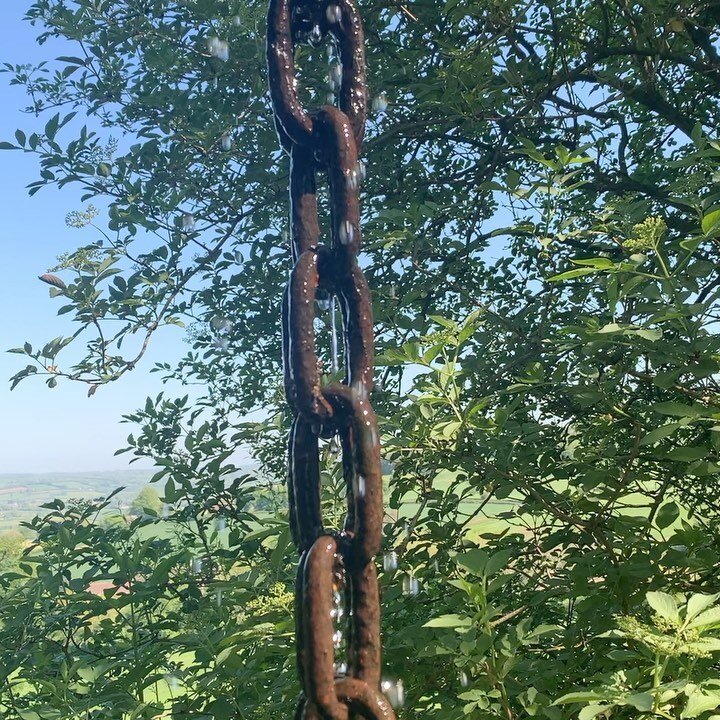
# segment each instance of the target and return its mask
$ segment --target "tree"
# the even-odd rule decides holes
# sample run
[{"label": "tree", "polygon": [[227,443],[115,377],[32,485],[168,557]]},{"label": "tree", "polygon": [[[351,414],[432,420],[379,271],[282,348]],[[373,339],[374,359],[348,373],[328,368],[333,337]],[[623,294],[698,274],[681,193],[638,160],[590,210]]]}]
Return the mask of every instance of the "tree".
[{"label": "tree", "polygon": [[0,572],[9,572],[17,568],[17,563],[22,554],[26,544],[26,540],[20,532],[12,530],[0,533]]},{"label": "tree", "polygon": [[153,515],[157,516],[161,515],[163,504],[157,491],[153,486],[144,486],[134,499],[130,506],[130,514],[136,516],[143,515],[150,511]]},{"label": "tree", "polygon": [[[597,684],[623,717],[708,717],[716,675],[710,663],[672,663],[672,684],[663,685],[636,633],[612,653],[600,636],[630,626],[655,627],[647,593],[681,593],[687,598],[717,593],[718,341],[718,140],[720,73],[717,8],[710,2],[449,2],[365,6],[372,93],[387,93],[389,111],[372,119],[365,151],[369,173],[364,201],[365,269],[374,293],[381,381],[376,395],[390,464],[387,546],[398,555],[383,575],[387,672],[404,675],[409,717],[574,718],[578,705],[556,699]],[[159,326],[185,324],[193,347],[177,366],[159,365],[161,375],[206,388],[199,403],[160,394],[127,418],[136,425],[126,451],[158,462],[164,502],[175,505],[178,545],[133,544],[148,527],[144,519],[109,540],[98,566],[138,584],[139,626],[124,625],[124,653],[141,648],[148,663],[132,678],[120,666],[108,671],[127,707],[146,714],[143,683],[175,670],[173,656],[157,652],[161,627],[181,624],[181,613],[164,615],[156,598],[181,605],[183,633],[173,641],[195,658],[183,671],[191,691],[170,701],[178,718],[200,713],[266,718],[290,715],[295,699],[288,612],[293,576],[285,516],[253,512],[252,496],[263,483],[282,478],[287,417],[279,389],[279,302],[289,262],[285,239],[287,163],[277,150],[261,68],[264,3],[199,0],[193,3],[38,0],[28,11],[44,37],[58,35],[78,41],[78,56],[61,58],[54,67],[8,69],[32,94],[31,110],[49,117],[43,127],[25,127],[9,145],[37,155],[42,173],[30,191],[75,182],[108,214],[84,206],[69,217],[91,239],[54,268],[65,284],[50,291],[86,333],[16,350],[29,363],[12,382],[33,376],[84,383],[92,394],[134,369]],[[65,507],[38,523],[46,573],[60,578],[85,566],[84,524]],[[71,685],[41,638],[58,634],[71,662],[93,663],[94,646],[75,652],[66,609],[43,617],[34,647],[63,693]],[[328,524],[339,525],[341,477],[330,446],[324,462]],[[52,608],[52,591],[36,580],[24,611],[7,626],[7,643],[40,601]],[[242,476],[229,458],[239,442],[251,447],[263,474]],[[3,702],[16,717],[52,697],[38,682],[31,693]],[[303,50],[303,86],[320,96],[324,70]],[[217,615],[210,590],[218,587],[244,608],[242,616]],[[206,44],[213,36],[229,40],[230,60],[215,57]],[[6,664],[20,677],[38,672],[17,653]],[[230,527],[226,548],[214,527],[218,511]],[[94,688],[81,702],[101,704],[108,689]],[[325,311],[318,341],[328,348],[330,318]],[[74,717],[79,700],[68,694],[62,717]],[[83,359],[63,361],[84,338]],[[78,112],[90,116],[93,129],[78,128]],[[118,569],[112,564],[127,554],[135,565]],[[595,703],[581,717],[606,712]],[[187,575],[193,559],[202,572]],[[262,407],[262,421],[247,419]]]}]

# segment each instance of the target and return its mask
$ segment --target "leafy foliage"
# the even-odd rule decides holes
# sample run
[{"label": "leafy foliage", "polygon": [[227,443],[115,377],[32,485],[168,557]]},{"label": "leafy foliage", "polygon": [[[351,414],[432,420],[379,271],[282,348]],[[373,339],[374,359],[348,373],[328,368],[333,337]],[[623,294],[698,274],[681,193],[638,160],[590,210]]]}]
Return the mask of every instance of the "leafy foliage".
[{"label": "leafy foliage", "polygon": [[[372,118],[366,150],[369,173],[364,201],[365,267],[373,292],[380,353],[378,390],[388,477],[387,549],[398,555],[382,576],[387,672],[403,676],[409,701],[400,716],[437,718],[712,717],[718,677],[711,657],[681,653],[691,613],[719,591],[718,578],[718,245],[720,225],[718,114],[720,91],[717,6],[704,2],[448,2],[366,5],[372,92],[388,96],[388,111]],[[38,68],[6,67],[45,123],[24,129],[1,147],[36,154],[41,173],[31,192],[50,186],[81,185],[88,203],[67,218],[89,239],[53,267],[65,284],[49,290],[79,327],[74,336],[14,349],[29,364],[12,379],[79,380],[94,394],[136,367],[161,326],[185,326],[191,347],[180,363],[156,366],[161,376],[204,388],[198,401],[159,395],[126,419],[136,425],[125,452],[156,461],[174,535],[155,538],[161,524],[147,518],[107,529],[94,521],[96,506],[58,506],[33,526],[39,538],[2,614],[3,709],[9,718],[152,717],[165,710],[174,717],[267,718],[291,714],[295,692],[288,602],[293,562],[280,490],[287,419],[279,383],[279,291],[289,266],[285,237],[287,163],[277,149],[263,80],[263,3],[226,0],[36,0],[27,12],[41,34],[74,40],[78,54]],[[342,516],[335,447],[326,446],[323,469],[329,526]],[[322,96],[323,69],[303,52],[301,81],[309,103]],[[256,477],[243,477],[231,460],[237,444],[248,445],[261,465]],[[101,599],[83,590],[95,577],[112,582],[115,594]],[[330,317],[324,312],[317,328],[328,361]],[[228,523],[227,540],[213,526],[215,514]],[[230,43],[226,59],[214,39]],[[710,625],[701,640],[716,641]]]}]

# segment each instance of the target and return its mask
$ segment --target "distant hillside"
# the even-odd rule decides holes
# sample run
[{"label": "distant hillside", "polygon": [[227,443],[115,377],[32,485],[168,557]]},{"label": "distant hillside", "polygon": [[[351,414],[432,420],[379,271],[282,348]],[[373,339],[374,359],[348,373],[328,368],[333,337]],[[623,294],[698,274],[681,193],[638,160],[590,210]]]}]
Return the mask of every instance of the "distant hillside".
[{"label": "distant hillside", "polygon": [[57,498],[64,500],[71,498],[93,498],[107,495],[119,487],[125,488],[116,498],[122,503],[129,503],[137,494],[141,488],[148,484],[155,471],[151,469],[128,469],[115,471],[63,473],[19,474],[0,474],[0,530],[15,528],[22,520],[26,520],[42,511],[40,506]]}]

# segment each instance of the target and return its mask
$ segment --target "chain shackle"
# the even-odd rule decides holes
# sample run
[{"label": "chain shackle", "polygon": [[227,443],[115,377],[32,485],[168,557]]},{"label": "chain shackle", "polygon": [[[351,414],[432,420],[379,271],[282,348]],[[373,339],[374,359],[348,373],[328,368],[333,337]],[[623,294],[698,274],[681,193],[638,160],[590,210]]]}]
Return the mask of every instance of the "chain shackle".
[{"label": "chain shackle", "polygon": [[[380,691],[381,656],[379,591],[374,558],[381,546],[383,511],[381,463],[377,420],[369,399],[373,386],[374,338],[370,290],[358,261],[361,239],[358,187],[359,154],[364,134],[367,110],[364,34],[358,10],[351,0],[270,0],[268,12],[267,65],[274,119],[281,147],[290,155],[290,208],[292,269],[282,302],[284,384],[293,419],[288,445],[288,490],[291,531],[300,555],[296,584],[295,611],[298,673],[304,691],[295,715],[296,720],[345,720],[360,717],[370,720],[395,720],[394,711]],[[329,36],[337,48],[342,70],[336,106],[325,105],[308,113],[298,98],[294,54],[297,44],[318,45]],[[339,436],[348,507],[344,527],[334,532],[325,528],[322,514],[319,439]],[[329,297],[338,298],[342,318],[345,376],[342,382],[324,383],[315,340],[316,300]],[[334,601],[342,584],[348,611],[346,615],[346,671],[337,670]],[[330,199],[329,243],[320,244],[316,178],[320,169],[326,174]]]}]

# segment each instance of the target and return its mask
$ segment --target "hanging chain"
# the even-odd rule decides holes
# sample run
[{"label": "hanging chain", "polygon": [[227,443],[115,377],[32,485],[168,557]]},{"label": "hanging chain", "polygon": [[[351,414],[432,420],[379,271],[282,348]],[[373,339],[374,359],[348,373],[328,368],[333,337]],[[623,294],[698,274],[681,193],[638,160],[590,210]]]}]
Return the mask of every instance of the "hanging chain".
[{"label": "hanging chain", "polygon": [[[358,716],[372,720],[395,720],[394,711],[380,691],[381,650],[379,592],[374,557],[380,549],[383,514],[381,463],[377,420],[369,399],[373,384],[374,339],[370,291],[357,259],[361,241],[358,190],[362,167],[358,162],[367,113],[364,37],[361,19],[353,0],[269,0],[267,50],[269,84],[280,143],[290,157],[290,205],[293,269],[283,297],[283,353],[286,395],[294,416],[289,442],[289,508],[293,538],[300,554],[295,601],[298,671],[304,693],[298,705],[295,720],[345,720]],[[293,50],[299,44],[318,45],[328,39],[336,45],[342,68],[337,107],[327,104],[308,114],[298,99]],[[316,300],[337,297],[342,315],[345,381],[322,384],[314,330]],[[340,438],[343,475],[347,490],[348,511],[342,532],[326,530],[322,519],[319,438]],[[331,243],[321,245],[316,190],[317,172],[324,171],[330,187]],[[336,663],[336,651],[341,644],[335,625],[342,614],[342,597],[346,607],[346,662]]]}]

